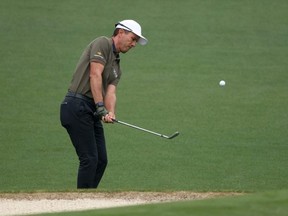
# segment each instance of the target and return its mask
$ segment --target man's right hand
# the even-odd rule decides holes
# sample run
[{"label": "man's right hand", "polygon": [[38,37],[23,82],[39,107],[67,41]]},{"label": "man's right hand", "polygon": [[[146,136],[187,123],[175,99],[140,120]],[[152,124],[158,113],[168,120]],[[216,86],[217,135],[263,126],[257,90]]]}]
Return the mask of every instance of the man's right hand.
[{"label": "man's right hand", "polygon": [[105,123],[114,123],[115,115],[114,113],[110,112],[106,115],[107,116],[102,117],[102,121]]}]

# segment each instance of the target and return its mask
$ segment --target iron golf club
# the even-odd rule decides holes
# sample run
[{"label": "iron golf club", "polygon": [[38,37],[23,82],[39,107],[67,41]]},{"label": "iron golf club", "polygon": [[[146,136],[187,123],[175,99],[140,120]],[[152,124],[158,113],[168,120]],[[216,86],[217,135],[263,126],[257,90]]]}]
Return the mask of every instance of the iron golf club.
[{"label": "iron golf club", "polygon": [[136,129],[146,132],[153,134],[157,136],[159,136],[163,138],[170,139],[172,139],[179,135],[179,132],[178,131],[173,134],[170,136],[165,135],[149,130],[139,127],[135,125],[130,124],[116,119],[113,119],[114,122]]}]

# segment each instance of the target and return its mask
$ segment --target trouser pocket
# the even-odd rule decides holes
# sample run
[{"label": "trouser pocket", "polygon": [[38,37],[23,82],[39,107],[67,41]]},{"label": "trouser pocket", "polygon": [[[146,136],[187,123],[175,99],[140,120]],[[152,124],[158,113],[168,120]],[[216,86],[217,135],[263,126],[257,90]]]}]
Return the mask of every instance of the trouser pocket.
[{"label": "trouser pocket", "polygon": [[60,121],[62,126],[65,127],[69,124],[69,119],[70,119],[69,117],[71,113],[71,112],[69,108],[69,100],[68,102],[65,98],[64,101],[63,100],[60,106]]}]

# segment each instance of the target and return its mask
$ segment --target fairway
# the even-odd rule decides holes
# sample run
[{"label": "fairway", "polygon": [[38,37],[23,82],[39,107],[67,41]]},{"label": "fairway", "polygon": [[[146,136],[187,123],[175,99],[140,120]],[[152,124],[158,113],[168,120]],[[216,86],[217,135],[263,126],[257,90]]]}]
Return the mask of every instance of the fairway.
[{"label": "fairway", "polygon": [[[239,192],[264,194],[269,191],[279,194],[288,189],[288,145],[287,129],[288,125],[288,60],[288,2],[284,0],[271,1],[267,0],[218,0],[164,0],[139,2],[129,0],[117,1],[73,0],[51,1],[24,0],[0,0],[0,54],[1,58],[0,77],[1,104],[0,109],[0,193],[43,192],[75,192],[78,160],[66,131],[60,126],[59,113],[60,104],[66,93],[76,65],[83,50],[90,41],[101,35],[111,36],[114,29],[114,24],[123,19],[134,19],[141,23],[143,35],[149,40],[147,46],[137,46],[127,53],[121,55],[121,66],[123,73],[117,92],[117,119],[169,136],[177,131],[181,134],[173,139],[166,139],[115,123],[104,125],[108,152],[108,166],[98,190],[88,192],[123,192],[127,191],[170,192],[180,191],[201,192]],[[219,86],[220,80],[225,80],[225,86]]]}]

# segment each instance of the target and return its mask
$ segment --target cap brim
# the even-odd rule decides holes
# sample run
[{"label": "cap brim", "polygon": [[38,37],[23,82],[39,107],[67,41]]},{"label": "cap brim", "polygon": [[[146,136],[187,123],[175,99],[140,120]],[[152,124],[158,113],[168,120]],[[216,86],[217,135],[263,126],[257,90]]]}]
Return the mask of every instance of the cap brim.
[{"label": "cap brim", "polygon": [[138,41],[139,44],[142,45],[146,45],[148,42],[148,40],[144,37],[141,35],[142,36],[137,35],[140,37]]}]

